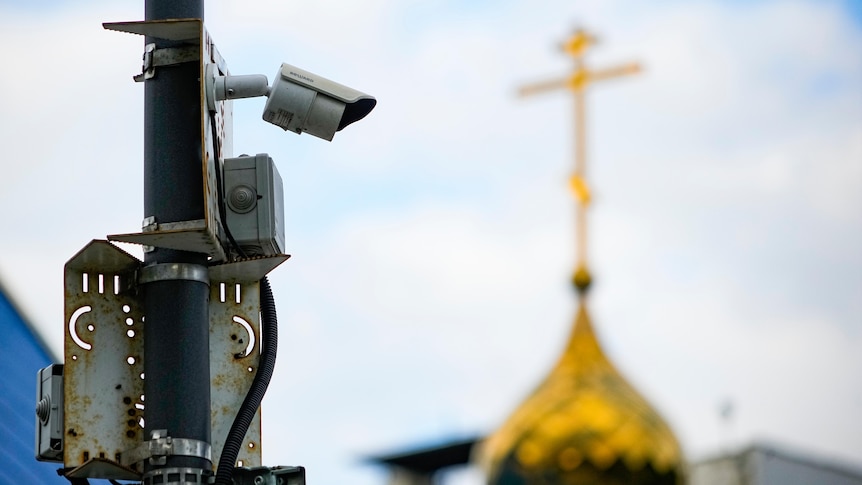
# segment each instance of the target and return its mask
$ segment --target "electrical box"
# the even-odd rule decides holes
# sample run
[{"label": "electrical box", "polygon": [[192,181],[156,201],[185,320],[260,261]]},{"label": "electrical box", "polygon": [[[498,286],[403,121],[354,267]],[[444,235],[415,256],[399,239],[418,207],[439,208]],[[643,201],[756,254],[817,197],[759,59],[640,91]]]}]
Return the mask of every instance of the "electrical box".
[{"label": "electrical box", "polygon": [[266,154],[224,159],[224,192],[226,211],[225,217],[228,230],[247,256],[270,256],[283,254],[285,247],[283,193],[282,180],[272,159]]},{"label": "electrical box", "polygon": [[36,417],[36,459],[40,461],[46,461],[63,462],[63,415],[64,405],[63,372],[64,368],[63,364],[53,364],[38,371]]}]

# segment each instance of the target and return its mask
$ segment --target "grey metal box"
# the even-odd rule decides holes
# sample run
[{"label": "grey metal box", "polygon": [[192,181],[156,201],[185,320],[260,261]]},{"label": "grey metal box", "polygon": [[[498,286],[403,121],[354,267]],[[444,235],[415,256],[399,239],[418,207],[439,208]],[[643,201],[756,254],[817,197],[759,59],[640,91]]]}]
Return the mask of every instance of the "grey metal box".
[{"label": "grey metal box", "polygon": [[63,419],[64,401],[63,374],[64,366],[60,364],[53,364],[41,369],[38,373],[37,387],[36,424],[36,459],[40,461],[50,461],[63,462]]},{"label": "grey metal box", "polygon": [[272,159],[266,154],[259,154],[255,156],[242,156],[224,160],[224,182],[225,188],[226,224],[237,243],[248,256],[263,255],[270,256],[284,253],[285,245],[283,195],[282,180]]}]

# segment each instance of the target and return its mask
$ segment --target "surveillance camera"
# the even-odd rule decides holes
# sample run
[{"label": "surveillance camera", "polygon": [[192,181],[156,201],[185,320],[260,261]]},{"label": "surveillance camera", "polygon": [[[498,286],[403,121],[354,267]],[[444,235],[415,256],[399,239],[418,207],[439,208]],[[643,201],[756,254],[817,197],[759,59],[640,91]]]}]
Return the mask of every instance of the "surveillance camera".
[{"label": "surveillance camera", "polygon": [[283,63],[269,91],[263,114],[264,120],[282,128],[299,134],[306,132],[320,138],[331,141],[335,133],[352,123],[365,117],[376,106],[376,98],[291,65]]}]

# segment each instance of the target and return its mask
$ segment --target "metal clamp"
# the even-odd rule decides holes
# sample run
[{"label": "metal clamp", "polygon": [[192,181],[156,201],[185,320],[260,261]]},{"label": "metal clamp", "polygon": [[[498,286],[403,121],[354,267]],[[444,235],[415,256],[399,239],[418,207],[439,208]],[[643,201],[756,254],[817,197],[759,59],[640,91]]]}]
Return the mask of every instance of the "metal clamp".
[{"label": "metal clamp", "polygon": [[171,280],[185,280],[202,282],[208,285],[211,284],[207,267],[202,265],[182,263],[159,263],[141,268],[137,282],[140,285],[158,281]]},{"label": "metal clamp", "polygon": [[[143,219],[142,226],[142,233],[157,231],[160,227],[156,221],[155,216],[149,216]],[[148,253],[153,251],[156,247],[149,245],[143,245],[144,253]]]},{"label": "metal clamp", "polygon": [[200,61],[200,49],[198,45],[193,45],[156,49],[155,44],[151,43],[146,45],[143,60],[142,73],[133,77],[136,82],[141,82],[155,77],[155,68],[165,66],[175,65],[188,62]]},{"label": "metal clamp", "polygon": [[142,222],[142,232],[150,232],[158,230],[158,224],[156,221],[154,216],[149,216],[144,218]]},{"label": "metal clamp", "polygon": [[167,430],[154,430],[151,434],[152,440],[143,442],[134,448],[122,453],[120,463],[126,467],[147,459],[151,465],[165,465],[166,457],[175,455],[202,458],[212,463],[212,452],[210,444],[199,440],[180,438],[173,438],[167,435]]},{"label": "metal clamp", "polygon": [[148,472],[143,475],[142,480],[142,485],[190,485],[188,484],[202,485],[208,483],[209,479],[212,475],[212,472],[203,469],[187,468],[160,468]]}]

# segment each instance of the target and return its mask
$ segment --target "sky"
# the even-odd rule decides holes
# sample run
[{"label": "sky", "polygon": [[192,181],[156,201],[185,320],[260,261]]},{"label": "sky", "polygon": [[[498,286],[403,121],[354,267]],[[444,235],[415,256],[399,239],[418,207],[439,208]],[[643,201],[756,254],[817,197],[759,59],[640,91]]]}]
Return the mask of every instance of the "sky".
[{"label": "sky", "polygon": [[[573,199],[566,189],[573,151],[571,97],[563,91],[527,98],[516,97],[518,86],[565,75],[573,66],[557,46],[579,26],[594,32],[600,41],[586,59],[595,69],[636,61],[644,68],[639,75],[595,85],[588,91],[588,178],[594,194],[590,216],[591,314],[602,344],[612,361],[667,419],[691,460],[762,441],[862,467],[862,184],[862,8],[859,1],[495,1],[456,2],[219,0],[206,2],[206,26],[233,74],[266,74],[271,81],[283,61],[376,96],[379,104],[367,118],[338,133],[332,142],[285,132],[260,120],[264,99],[234,102],[234,153],[269,153],[284,179],[287,252],[293,257],[270,275],[280,316],[280,358],[263,407],[263,463],[306,466],[311,483],[382,484],[386,473],[363,463],[364,457],[491,432],[546,375],[565,345],[576,305],[568,282],[574,262]],[[57,356],[63,353],[63,264],[92,239],[139,230],[143,212],[143,87],[131,81],[140,70],[143,38],[101,29],[101,22],[143,20],[142,1],[22,2],[1,0],[0,5],[0,146],[5,147],[0,189],[0,278]],[[729,420],[718,412],[732,402]]]}]

